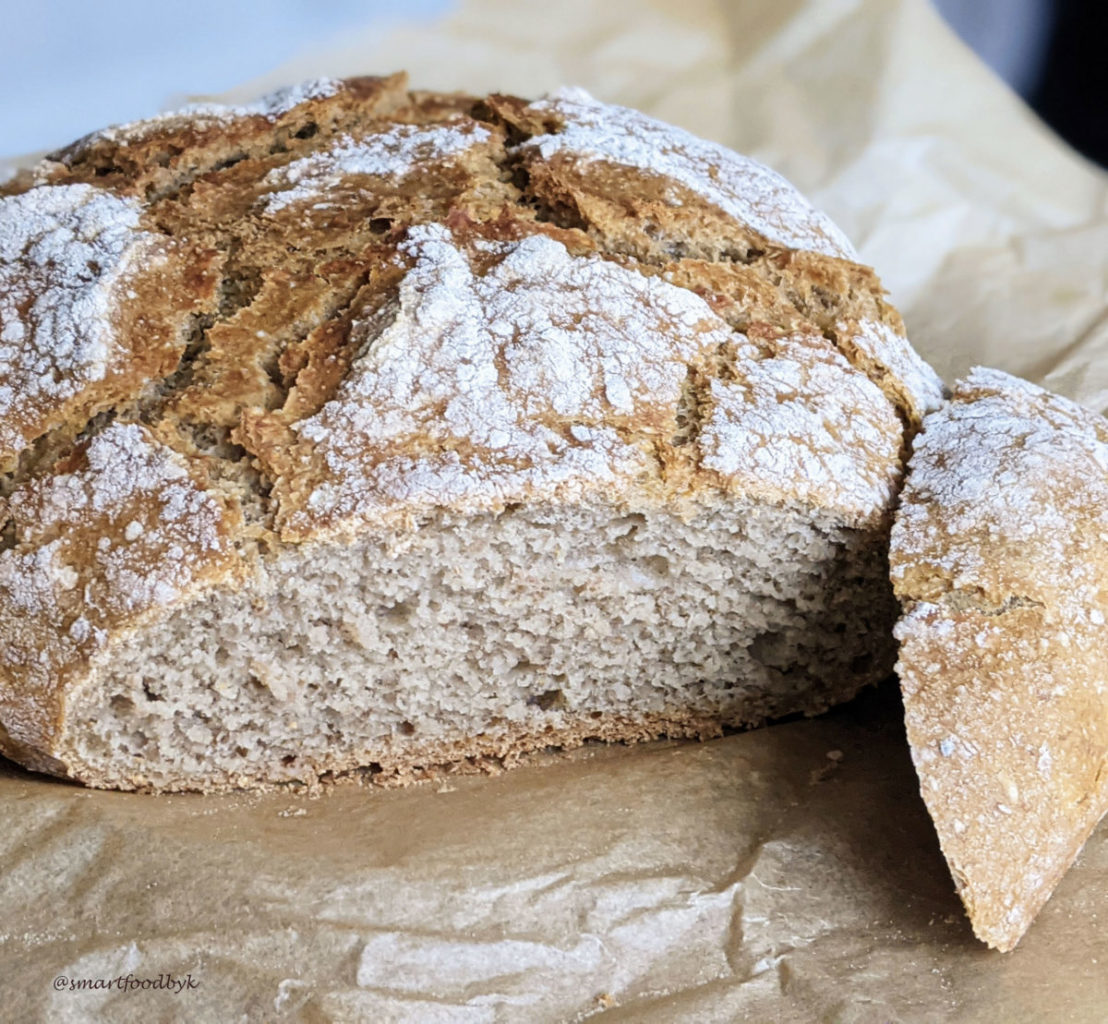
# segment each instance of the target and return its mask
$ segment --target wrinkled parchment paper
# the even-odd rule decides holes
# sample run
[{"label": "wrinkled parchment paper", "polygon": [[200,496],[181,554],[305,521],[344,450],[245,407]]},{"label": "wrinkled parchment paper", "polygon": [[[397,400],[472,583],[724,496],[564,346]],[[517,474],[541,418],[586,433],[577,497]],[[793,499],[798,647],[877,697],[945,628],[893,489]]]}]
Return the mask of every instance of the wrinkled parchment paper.
[{"label": "wrinkled parchment paper", "polygon": [[[529,765],[496,777],[459,776],[404,791],[338,786],[320,796],[153,797],[90,791],[0,765],[0,1021],[538,1022],[591,1018],[614,1022],[1105,1022],[1108,1005],[1108,826],[1101,826],[1018,950],[1004,957],[973,940],[917,790],[894,684],[818,720],[789,723],[708,743],[663,743],[538,756]],[[801,186],[845,228],[892,289],[918,348],[950,378],[978,360],[1031,377],[1103,411],[1108,405],[1108,189],[1105,178],[1053,141],[919,0],[572,0],[554,3],[467,0],[445,21],[375,30],[242,86],[235,99],[306,76],[409,69],[419,86],[538,93],[567,81],[605,98],[639,107],[768,161]],[[128,987],[74,988],[99,979]]]}]

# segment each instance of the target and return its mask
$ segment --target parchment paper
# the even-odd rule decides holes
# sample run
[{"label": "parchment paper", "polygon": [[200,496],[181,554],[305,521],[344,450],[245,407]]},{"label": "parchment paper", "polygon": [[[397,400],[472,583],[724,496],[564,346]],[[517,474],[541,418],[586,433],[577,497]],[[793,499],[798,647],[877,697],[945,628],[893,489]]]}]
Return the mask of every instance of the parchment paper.
[{"label": "parchment paper", "polygon": [[[972,938],[916,787],[894,684],[818,720],[787,723],[709,743],[664,743],[547,755],[500,777],[458,777],[400,792],[340,785],[320,796],[155,797],[93,792],[0,764],[0,1021],[402,1022],[628,1021],[1011,1022],[1105,1022],[1108,1005],[1108,827],[1101,826],[1016,953],[992,954]],[[918,346],[949,378],[978,360],[1026,375],[1103,411],[1108,405],[1108,196],[1105,178],[1054,141],[918,0],[681,0],[536,3],[468,0],[449,19],[350,38],[334,52],[308,56],[237,92],[237,99],[305,76],[409,69],[419,86],[538,93],[567,81],[607,99],[633,105],[767,160],[800,185],[846,229],[888,283]],[[71,982],[160,978],[186,988],[72,988]]]}]

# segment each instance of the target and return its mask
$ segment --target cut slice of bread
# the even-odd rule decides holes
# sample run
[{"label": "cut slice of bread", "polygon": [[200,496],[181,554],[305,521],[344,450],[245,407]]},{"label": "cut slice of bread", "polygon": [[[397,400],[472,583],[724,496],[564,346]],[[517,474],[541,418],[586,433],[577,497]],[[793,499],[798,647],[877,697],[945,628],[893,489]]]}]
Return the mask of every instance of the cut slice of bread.
[{"label": "cut slice of bread", "polygon": [[991,946],[1008,951],[1016,945],[1108,806],[1108,421],[1069,401],[995,370],[978,369],[955,385],[951,403],[927,418],[916,444],[892,535],[891,572],[904,612],[897,629],[907,730],[924,798],[976,934]]},{"label": "cut slice of bread", "polygon": [[[505,762],[543,746],[713,732],[839,703],[891,671],[894,604],[887,572],[887,538],[909,438],[942,386],[908,344],[899,318],[835,226],[767,168],[668,126],[569,89],[538,102],[411,92],[399,76],[311,84],[244,108],[205,107],[91,135],[10,184],[0,202],[0,272],[22,298],[4,305],[0,400],[8,402],[0,512],[0,747],[24,763],[102,787],[222,790],[365,769],[382,779],[414,777],[444,765]],[[54,366],[57,387],[20,392],[39,366]],[[65,340],[35,303],[45,294],[67,328]]]}]

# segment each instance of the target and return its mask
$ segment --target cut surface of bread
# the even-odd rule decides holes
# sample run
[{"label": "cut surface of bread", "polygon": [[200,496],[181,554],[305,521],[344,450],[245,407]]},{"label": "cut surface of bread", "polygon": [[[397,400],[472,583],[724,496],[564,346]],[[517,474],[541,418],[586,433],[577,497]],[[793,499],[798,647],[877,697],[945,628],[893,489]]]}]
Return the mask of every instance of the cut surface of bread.
[{"label": "cut surface of bread", "polygon": [[843,701],[891,670],[894,605],[887,575],[887,537],[908,441],[942,386],[907,343],[901,321],[837,228],[772,171],[714,144],[571,89],[538,101],[415,92],[398,76],[309,83],[242,108],[207,106],[93,134],[20,176],[0,193],[0,338],[0,750],[30,766],[104,787],[207,790],[314,779],[357,769],[400,780],[463,761],[511,760],[536,747],[662,735],[705,735]]},{"label": "cut surface of bread", "polygon": [[890,560],[895,589],[905,611],[897,627],[907,730],[922,792],[976,934],[995,949],[1013,949],[1108,808],[1108,648],[1104,636],[1108,607],[1108,421],[1087,409],[999,371],[978,369],[954,386],[952,402],[927,418],[916,442],[893,533]]},{"label": "cut surface of bread", "polygon": [[786,713],[820,711],[872,679],[890,660],[889,608],[879,585],[885,562],[861,535],[790,509],[730,502],[687,521],[662,512],[543,504],[505,515],[435,517],[410,538],[375,536],[349,545],[302,545],[263,563],[247,588],[213,591],[119,645],[95,680],[72,705],[75,755],[92,781],[112,781],[124,757],[133,765],[129,782],[165,789],[182,777],[215,789],[267,780],[298,780],[363,767],[401,779],[461,757],[507,759],[534,746],[573,745],[586,736],[709,735]]}]

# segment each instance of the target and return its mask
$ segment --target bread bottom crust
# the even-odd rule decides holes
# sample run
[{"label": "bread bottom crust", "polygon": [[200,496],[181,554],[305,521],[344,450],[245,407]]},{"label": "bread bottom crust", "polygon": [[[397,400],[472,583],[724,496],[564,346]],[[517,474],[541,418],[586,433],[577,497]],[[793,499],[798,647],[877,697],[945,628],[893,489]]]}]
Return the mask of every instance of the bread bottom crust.
[{"label": "bread bottom crust", "polygon": [[[413,741],[402,744],[389,740],[380,747],[336,759],[302,762],[298,770],[308,769],[307,777],[279,781],[229,775],[154,786],[141,776],[123,777],[93,773],[77,776],[77,780],[94,787],[146,792],[183,792],[221,793],[244,790],[271,791],[290,788],[312,793],[334,784],[354,782],[384,787],[397,787],[459,775],[500,773],[520,765],[537,753],[573,750],[589,743],[632,744],[661,739],[705,741],[723,736],[725,732],[761,726],[782,715],[752,706],[713,713],[695,707],[634,716],[597,712],[565,715],[563,723],[535,728],[508,727],[451,740]],[[879,683],[887,672],[848,690],[828,693],[786,713],[813,716],[852,698],[866,686]]]}]

